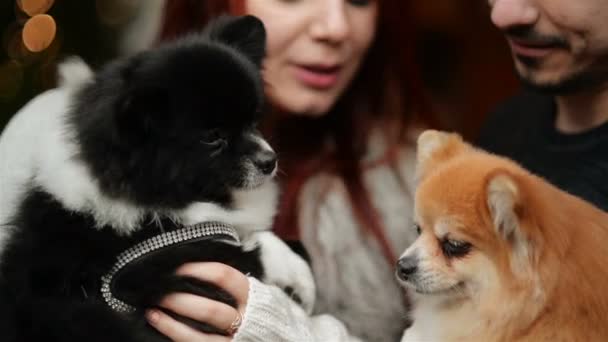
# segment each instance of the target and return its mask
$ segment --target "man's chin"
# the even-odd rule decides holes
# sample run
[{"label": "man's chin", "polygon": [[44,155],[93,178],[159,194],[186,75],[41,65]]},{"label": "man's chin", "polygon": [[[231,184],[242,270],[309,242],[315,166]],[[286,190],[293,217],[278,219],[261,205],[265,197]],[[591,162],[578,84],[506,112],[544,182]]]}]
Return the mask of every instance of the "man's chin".
[{"label": "man's chin", "polygon": [[608,82],[608,74],[584,72],[562,77],[553,77],[553,79],[544,79],[535,71],[521,71],[519,69],[517,73],[521,83],[525,88],[536,92],[553,96],[558,96],[575,95],[579,93],[593,89]]}]

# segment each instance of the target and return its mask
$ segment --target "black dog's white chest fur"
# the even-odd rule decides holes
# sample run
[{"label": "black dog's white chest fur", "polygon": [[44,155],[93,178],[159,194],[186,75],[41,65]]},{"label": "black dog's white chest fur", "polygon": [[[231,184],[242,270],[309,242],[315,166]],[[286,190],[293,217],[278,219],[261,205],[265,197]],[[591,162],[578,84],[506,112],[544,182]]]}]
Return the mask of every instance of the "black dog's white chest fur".
[{"label": "black dog's white chest fur", "polygon": [[[140,310],[155,305],[163,295],[176,291],[184,291],[232,302],[228,295],[208,284],[173,276],[174,269],[185,262],[213,260],[226,263],[271,283],[294,288],[308,310],[314,301],[314,287],[308,266],[272,234],[264,231],[271,226],[278,192],[271,179],[276,167],[274,154],[255,129],[262,103],[262,85],[259,69],[265,43],[263,27],[256,18],[222,18],[201,35],[115,62],[93,76],[86,66],[76,61],[64,65],[62,86],[38,97],[17,114],[0,137],[0,250],[0,332],[3,341],[49,340],[54,341],[143,341],[166,340],[145,324],[141,312],[126,316],[111,310],[100,295],[101,278],[112,267],[117,255],[138,242],[155,234],[202,222],[219,221],[233,227],[244,241],[243,246],[212,239],[207,239],[165,250],[135,263],[123,277],[122,295]],[[216,331],[210,327],[182,319],[201,330]]]}]

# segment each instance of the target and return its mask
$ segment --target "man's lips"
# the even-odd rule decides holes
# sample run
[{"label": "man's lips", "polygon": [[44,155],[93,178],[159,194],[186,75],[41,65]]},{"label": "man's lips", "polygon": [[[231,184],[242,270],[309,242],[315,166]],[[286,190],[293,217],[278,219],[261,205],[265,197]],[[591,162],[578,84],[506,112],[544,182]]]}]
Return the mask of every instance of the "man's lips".
[{"label": "man's lips", "polygon": [[562,50],[565,48],[563,44],[559,44],[552,42],[532,41],[513,38],[509,38],[508,41],[513,53],[519,56],[531,58],[541,58],[546,56],[549,54],[558,50]]},{"label": "man's lips", "polygon": [[341,66],[337,64],[328,64],[324,65],[320,64],[295,64],[294,69],[295,77],[304,84],[310,87],[320,89],[328,89],[336,84],[341,70]]}]

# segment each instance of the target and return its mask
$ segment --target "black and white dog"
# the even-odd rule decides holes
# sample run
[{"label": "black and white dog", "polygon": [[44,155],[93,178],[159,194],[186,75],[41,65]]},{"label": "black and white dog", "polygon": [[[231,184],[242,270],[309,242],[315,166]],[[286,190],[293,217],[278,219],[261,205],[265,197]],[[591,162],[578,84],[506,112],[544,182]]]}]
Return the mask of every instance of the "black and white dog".
[{"label": "black and white dog", "polygon": [[[226,293],[205,283],[173,275],[176,268],[188,261],[222,261],[278,286],[293,289],[308,311],[314,302],[314,285],[308,264],[269,231],[275,211],[278,191],[272,179],[277,170],[275,153],[255,129],[263,102],[263,84],[259,70],[264,53],[265,31],[259,19],[248,17],[221,17],[202,33],[111,63],[94,75],[79,59],[66,62],[60,68],[60,86],[37,97],[17,113],[0,137],[0,341],[166,341],[143,320],[142,309],[152,307],[167,293],[185,291],[235,303]],[[207,331],[222,332],[176,316],[187,323]]]}]

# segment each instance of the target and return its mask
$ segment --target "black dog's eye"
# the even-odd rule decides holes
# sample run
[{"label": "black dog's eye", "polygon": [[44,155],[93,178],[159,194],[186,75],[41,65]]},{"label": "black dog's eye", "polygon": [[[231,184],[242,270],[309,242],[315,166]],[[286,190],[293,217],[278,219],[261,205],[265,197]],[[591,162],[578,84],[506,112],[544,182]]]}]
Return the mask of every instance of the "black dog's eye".
[{"label": "black dog's eye", "polygon": [[441,241],[441,247],[443,252],[446,257],[450,258],[457,257],[461,257],[467,254],[470,250],[472,246],[470,243],[464,241],[452,240],[447,238]]},{"label": "black dog's eye", "polygon": [[208,146],[212,148],[216,148],[223,147],[227,144],[227,140],[224,134],[219,130],[213,129],[215,130],[210,130],[203,132],[203,133],[200,139],[200,143]]}]

